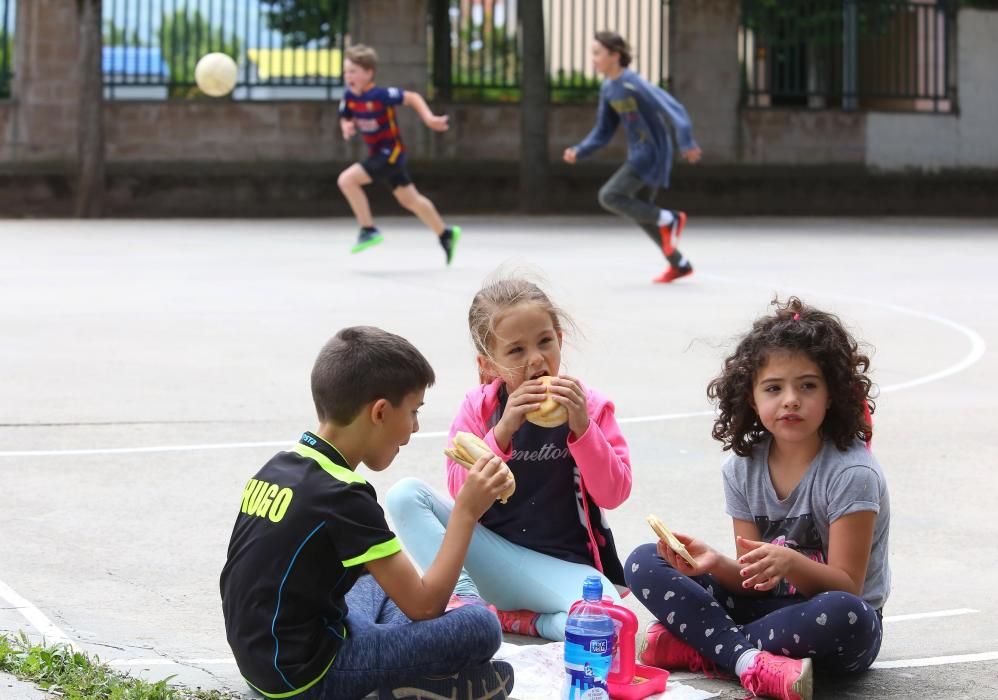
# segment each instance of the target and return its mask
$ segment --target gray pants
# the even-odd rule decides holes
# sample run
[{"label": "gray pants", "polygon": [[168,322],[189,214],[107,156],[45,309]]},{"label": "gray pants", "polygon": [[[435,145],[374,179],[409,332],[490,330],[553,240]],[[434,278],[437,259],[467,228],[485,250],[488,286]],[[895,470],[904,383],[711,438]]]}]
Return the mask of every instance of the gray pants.
[{"label": "gray pants", "polygon": [[[661,210],[654,202],[658,189],[650,186],[641,179],[631,166],[625,163],[611,177],[599,191],[598,198],[600,205],[605,209],[622,217],[631,219],[641,227],[659,250],[662,250],[662,241],[657,222]],[[677,248],[674,253],[667,258],[672,266],[678,266],[683,257]]]},{"label": "gray pants", "polygon": [[472,605],[457,608],[435,619],[411,622],[370,575],[363,575],[346,596],[348,614],[345,621],[348,633],[330,668],[321,682],[295,700],[350,700],[362,698],[379,687],[391,687],[429,675],[445,675],[489,661],[502,643],[502,633],[495,614],[483,607]]}]

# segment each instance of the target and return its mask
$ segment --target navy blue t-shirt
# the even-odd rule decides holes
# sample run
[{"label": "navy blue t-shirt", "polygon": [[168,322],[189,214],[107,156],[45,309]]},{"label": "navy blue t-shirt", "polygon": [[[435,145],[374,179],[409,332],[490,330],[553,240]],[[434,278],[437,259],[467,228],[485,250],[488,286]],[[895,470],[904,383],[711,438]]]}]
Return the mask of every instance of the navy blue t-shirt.
[{"label": "navy blue t-shirt", "polygon": [[[545,428],[526,422],[512,436],[512,457],[506,461],[516,480],[516,490],[506,504],[494,504],[479,522],[511,542],[563,560],[592,566],[593,557],[589,550],[585,517],[580,498],[578,469],[567,445],[569,428],[567,424],[554,428]],[[500,404],[493,419],[496,424],[505,407],[508,396],[504,386],[500,391]]]}]

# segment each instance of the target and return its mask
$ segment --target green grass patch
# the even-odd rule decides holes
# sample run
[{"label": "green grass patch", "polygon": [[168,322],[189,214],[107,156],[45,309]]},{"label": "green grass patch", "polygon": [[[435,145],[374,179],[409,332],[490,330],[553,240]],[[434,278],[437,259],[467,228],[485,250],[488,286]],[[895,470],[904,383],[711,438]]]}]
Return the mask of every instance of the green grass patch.
[{"label": "green grass patch", "polygon": [[0,633],[0,671],[32,683],[48,692],[69,700],[229,700],[239,697],[230,693],[213,690],[188,689],[169,685],[167,679],[153,683],[116,672],[97,658],[62,645],[33,644],[22,631],[17,637]]}]

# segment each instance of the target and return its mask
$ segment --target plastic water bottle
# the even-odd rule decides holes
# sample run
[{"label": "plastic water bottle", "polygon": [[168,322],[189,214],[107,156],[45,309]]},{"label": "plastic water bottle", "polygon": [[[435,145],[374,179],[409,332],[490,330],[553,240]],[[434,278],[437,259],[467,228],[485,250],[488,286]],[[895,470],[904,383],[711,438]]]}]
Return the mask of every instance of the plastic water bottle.
[{"label": "plastic water bottle", "polygon": [[562,696],[563,700],[609,700],[608,677],[610,672],[615,633],[614,623],[601,604],[602,594],[602,579],[598,576],[588,576],[583,585],[583,599],[574,605],[567,618],[565,647],[565,679]]}]

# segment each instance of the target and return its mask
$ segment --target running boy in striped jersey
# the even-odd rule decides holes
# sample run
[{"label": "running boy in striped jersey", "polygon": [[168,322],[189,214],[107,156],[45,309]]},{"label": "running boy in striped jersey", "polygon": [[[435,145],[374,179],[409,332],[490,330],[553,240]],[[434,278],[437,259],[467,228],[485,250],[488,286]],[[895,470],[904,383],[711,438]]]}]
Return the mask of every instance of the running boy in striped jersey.
[{"label": "running boy in striped jersey", "polygon": [[460,227],[446,226],[433,203],[416,189],[406,168],[406,157],[397,122],[395,107],[402,104],[413,108],[428,128],[441,132],[448,130],[448,116],[434,115],[420,94],[395,87],[379,87],[373,83],[378,57],[373,48],[358,43],[346,51],[343,72],[346,89],[339,108],[340,127],[344,138],[348,140],[359,130],[370,152],[366,159],[349,167],[339,175],[338,184],[360,225],[359,237],[351,252],[357,253],[382,242],[383,236],[374,225],[369,203],[362,187],[376,181],[386,181],[399,203],[418,217],[421,222],[437,234],[449,266],[460,235]]}]

